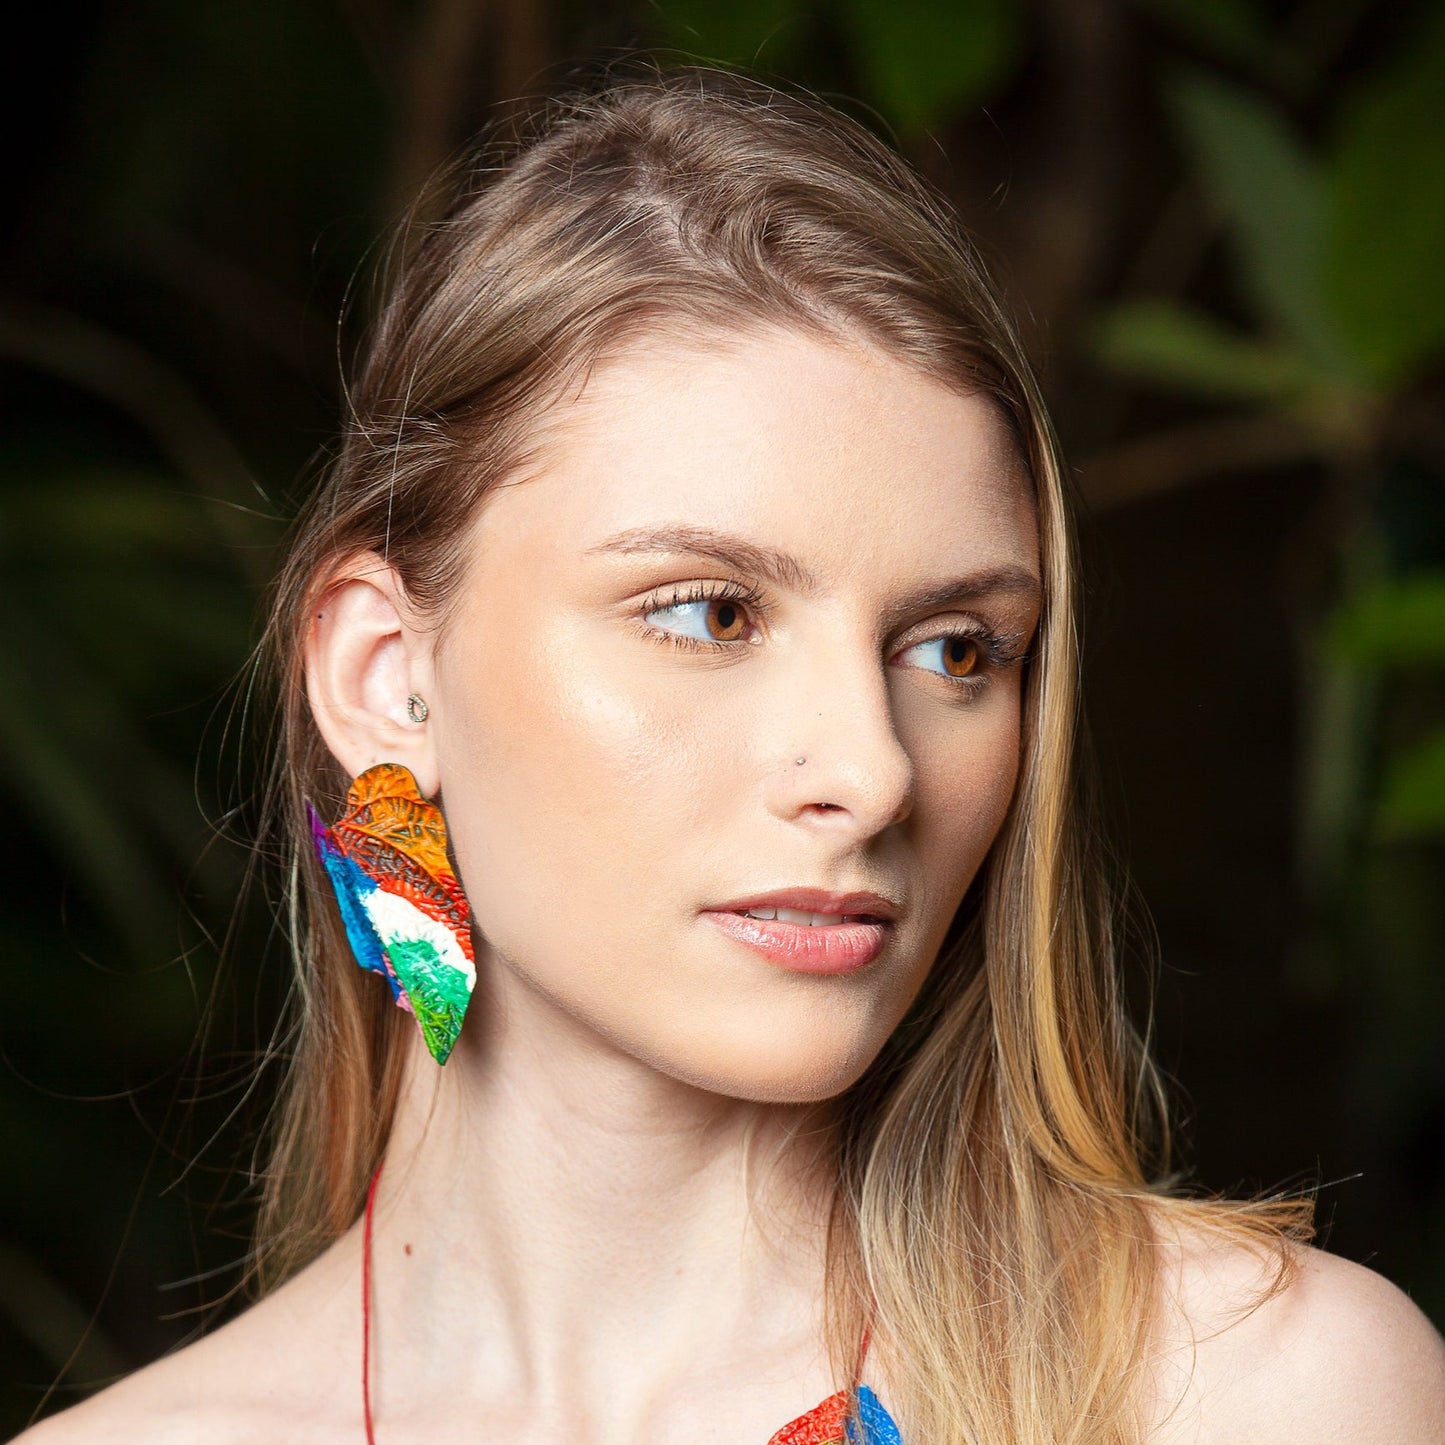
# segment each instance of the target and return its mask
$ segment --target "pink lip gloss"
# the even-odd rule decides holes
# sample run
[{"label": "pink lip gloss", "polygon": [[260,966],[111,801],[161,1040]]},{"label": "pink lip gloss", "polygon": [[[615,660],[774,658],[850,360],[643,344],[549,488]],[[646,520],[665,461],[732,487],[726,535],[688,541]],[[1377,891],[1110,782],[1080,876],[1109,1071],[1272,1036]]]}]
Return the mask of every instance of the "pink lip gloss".
[{"label": "pink lip gloss", "polygon": [[822,974],[845,974],[863,969],[877,957],[885,941],[889,925],[881,922],[860,922],[813,926],[778,920],[757,919],[742,913],[708,910],[701,915],[736,940],[757,950],[772,962],[795,971]]}]

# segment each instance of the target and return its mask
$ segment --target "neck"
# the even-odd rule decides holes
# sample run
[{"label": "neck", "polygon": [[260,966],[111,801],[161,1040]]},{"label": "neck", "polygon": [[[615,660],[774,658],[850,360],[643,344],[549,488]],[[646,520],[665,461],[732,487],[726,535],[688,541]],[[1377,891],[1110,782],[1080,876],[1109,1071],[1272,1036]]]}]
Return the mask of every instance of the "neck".
[{"label": "neck", "polygon": [[[603,1398],[637,1421],[655,1417],[659,1404],[703,1378],[736,1377],[738,1390],[764,1376],[824,1394],[837,1386],[823,1354],[823,1255],[832,1184],[828,1164],[832,1114],[826,1106],[767,1104],[728,1098],[664,1075],[522,990],[502,1001],[491,999],[440,1073],[419,1047],[413,1057],[374,1209],[372,1302],[373,1396],[476,1390],[479,1399],[527,1399],[532,1418],[593,1418]],[[774,1409],[791,1410],[800,1396],[787,1392]]]}]

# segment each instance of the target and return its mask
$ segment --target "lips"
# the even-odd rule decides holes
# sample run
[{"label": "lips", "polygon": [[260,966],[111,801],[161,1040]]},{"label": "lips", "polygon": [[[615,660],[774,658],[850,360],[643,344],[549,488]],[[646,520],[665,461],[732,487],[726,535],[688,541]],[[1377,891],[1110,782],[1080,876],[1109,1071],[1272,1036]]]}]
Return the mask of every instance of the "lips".
[{"label": "lips", "polygon": [[813,926],[774,920],[760,920],[744,914],[707,911],[702,916],[733,939],[759,953],[773,963],[796,972],[837,975],[857,972],[873,962],[882,950],[892,925],[880,922]]},{"label": "lips", "polygon": [[874,892],[833,893],[822,889],[802,887],[779,890],[746,897],[715,905],[711,911],[746,913],[753,910],[784,909],[794,912],[847,917],[861,917],[885,923],[895,921],[899,914],[899,907],[889,899]]},{"label": "lips", "polygon": [[702,913],[711,924],[774,963],[793,971],[821,974],[847,974],[862,969],[878,957],[900,912],[892,901],[874,892],[835,893],[802,887],[737,899]]}]

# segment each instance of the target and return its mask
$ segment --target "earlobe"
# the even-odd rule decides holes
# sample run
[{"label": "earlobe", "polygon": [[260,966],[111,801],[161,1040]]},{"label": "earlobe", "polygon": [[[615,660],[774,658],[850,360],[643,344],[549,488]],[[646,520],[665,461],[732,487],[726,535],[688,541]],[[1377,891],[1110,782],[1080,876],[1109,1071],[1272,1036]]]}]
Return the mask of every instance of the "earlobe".
[{"label": "earlobe", "polygon": [[313,604],[305,645],[305,670],[308,699],[321,737],[348,777],[355,777],[379,763],[401,763],[412,772],[423,795],[435,794],[439,785],[429,719],[430,650],[425,635],[409,623],[404,590],[393,569],[371,553],[356,556],[333,573]]}]

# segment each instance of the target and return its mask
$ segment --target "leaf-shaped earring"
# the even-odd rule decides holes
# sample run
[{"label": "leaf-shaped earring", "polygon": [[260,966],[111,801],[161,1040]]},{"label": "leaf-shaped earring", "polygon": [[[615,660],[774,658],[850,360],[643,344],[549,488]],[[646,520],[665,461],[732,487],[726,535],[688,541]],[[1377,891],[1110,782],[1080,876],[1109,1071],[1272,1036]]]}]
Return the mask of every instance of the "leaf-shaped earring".
[{"label": "leaf-shaped earring", "polygon": [[396,1005],[415,1014],[426,1045],[438,1064],[444,1064],[457,1040],[475,982],[469,903],[447,857],[447,831],[441,812],[421,795],[409,768],[385,762],[367,770],[351,784],[344,816],[328,829],[308,801],[315,847],[336,891],[345,930],[359,964],[388,978]]}]

